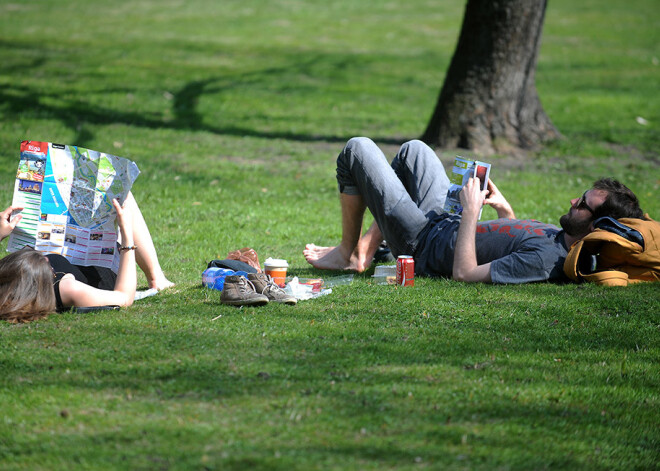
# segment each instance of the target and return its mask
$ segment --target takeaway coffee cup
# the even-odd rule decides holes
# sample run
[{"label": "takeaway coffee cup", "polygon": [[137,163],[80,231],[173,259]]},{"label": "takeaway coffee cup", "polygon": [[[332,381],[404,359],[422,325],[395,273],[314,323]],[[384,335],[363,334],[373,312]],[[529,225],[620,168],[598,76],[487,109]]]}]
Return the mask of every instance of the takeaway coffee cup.
[{"label": "takeaway coffee cup", "polygon": [[287,261],[282,259],[277,259],[267,258],[264,263],[264,270],[267,275],[271,276],[274,282],[279,286],[284,287],[286,283],[286,277],[288,265]]}]

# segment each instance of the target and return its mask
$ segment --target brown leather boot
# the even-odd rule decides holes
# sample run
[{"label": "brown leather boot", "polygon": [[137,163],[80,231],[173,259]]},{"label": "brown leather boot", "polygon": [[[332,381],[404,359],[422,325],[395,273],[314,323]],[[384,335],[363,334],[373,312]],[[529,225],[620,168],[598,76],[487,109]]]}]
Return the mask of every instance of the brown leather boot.
[{"label": "brown leather boot", "polygon": [[253,306],[264,305],[269,302],[269,298],[262,294],[255,292],[254,285],[244,277],[239,275],[230,275],[225,278],[223,290],[221,296],[221,303],[234,306]]},{"label": "brown leather boot", "polygon": [[283,303],[293,305],[297,304],[297,299],[295,297],[288,294],[277,285],[272,279],[272,277],[263,273],[248,273],[248,279],[254,286],[256,292],[265,295],[272,302]]}]

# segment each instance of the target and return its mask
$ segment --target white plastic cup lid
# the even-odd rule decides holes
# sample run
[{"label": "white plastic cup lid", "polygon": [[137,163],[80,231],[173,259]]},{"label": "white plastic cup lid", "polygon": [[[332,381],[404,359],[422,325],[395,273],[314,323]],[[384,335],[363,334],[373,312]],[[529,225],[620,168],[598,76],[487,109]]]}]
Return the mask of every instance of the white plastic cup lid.
[{"label": "white plastic cup lid", "polygon": [[286,260],[282,259],[275,259],[269,258],[265,260],[264,265],[265,268],[288,268],[288,264]]}]

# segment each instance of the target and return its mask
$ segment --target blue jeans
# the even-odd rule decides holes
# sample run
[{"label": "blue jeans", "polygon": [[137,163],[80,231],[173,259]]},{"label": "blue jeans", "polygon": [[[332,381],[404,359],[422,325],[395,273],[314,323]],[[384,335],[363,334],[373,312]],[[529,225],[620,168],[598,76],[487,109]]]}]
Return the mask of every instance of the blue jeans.
[{"label": "blue jeans", "polygon": [[449,180],[442,164],[433,150],[421,141],[415,140],[404,143],[390,166],[382,151],[369,139],[362,136],[350,139],[337,159],[337,179],[340,192],[349,195],[361,195],[374,218],[394,255],[414,255],[423,231],[432,219],[444,212],[443,208],[449,185]]}]

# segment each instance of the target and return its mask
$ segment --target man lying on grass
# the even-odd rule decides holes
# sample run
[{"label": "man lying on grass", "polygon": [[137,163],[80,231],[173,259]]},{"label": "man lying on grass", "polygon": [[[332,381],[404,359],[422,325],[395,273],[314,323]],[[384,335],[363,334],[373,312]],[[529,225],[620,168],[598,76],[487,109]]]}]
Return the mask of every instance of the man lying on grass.
[{"label": "man lying on grass", "polygon": [[[324,247],[308,244],[303,253],[309,264],[320,269],[365,271],[384,237],[394,255],[414,255],[415,271],[418,275],[451,277],[457,280],[470,282],[518,283],[567,280],[563,272],[563,264],[570,246],[593,230],[592,221],[603,216],[640,218],[644,215],[633,192],[614,179],[600,179],[580,197],[571,200],[571,209],[559,219],[562,228],[532,220],[517,220],[508,202],[493,183],[489,181],[487,190],[480,191],[478,179],[471,178],[461,192],[462,216],[450,215],[443,211],[449,180],[440,161],[432,149],[420,141],[411,141],[403,145],[390,166],[381,150],[368,138],[352,138],[337,158],[337,174],[342,212],[342,239],[337,247]],[[482,204],[490,205],[496,210],[499,220],[477,222]],[[367,206],[376,220],[361,238],[363,217]]]}]

